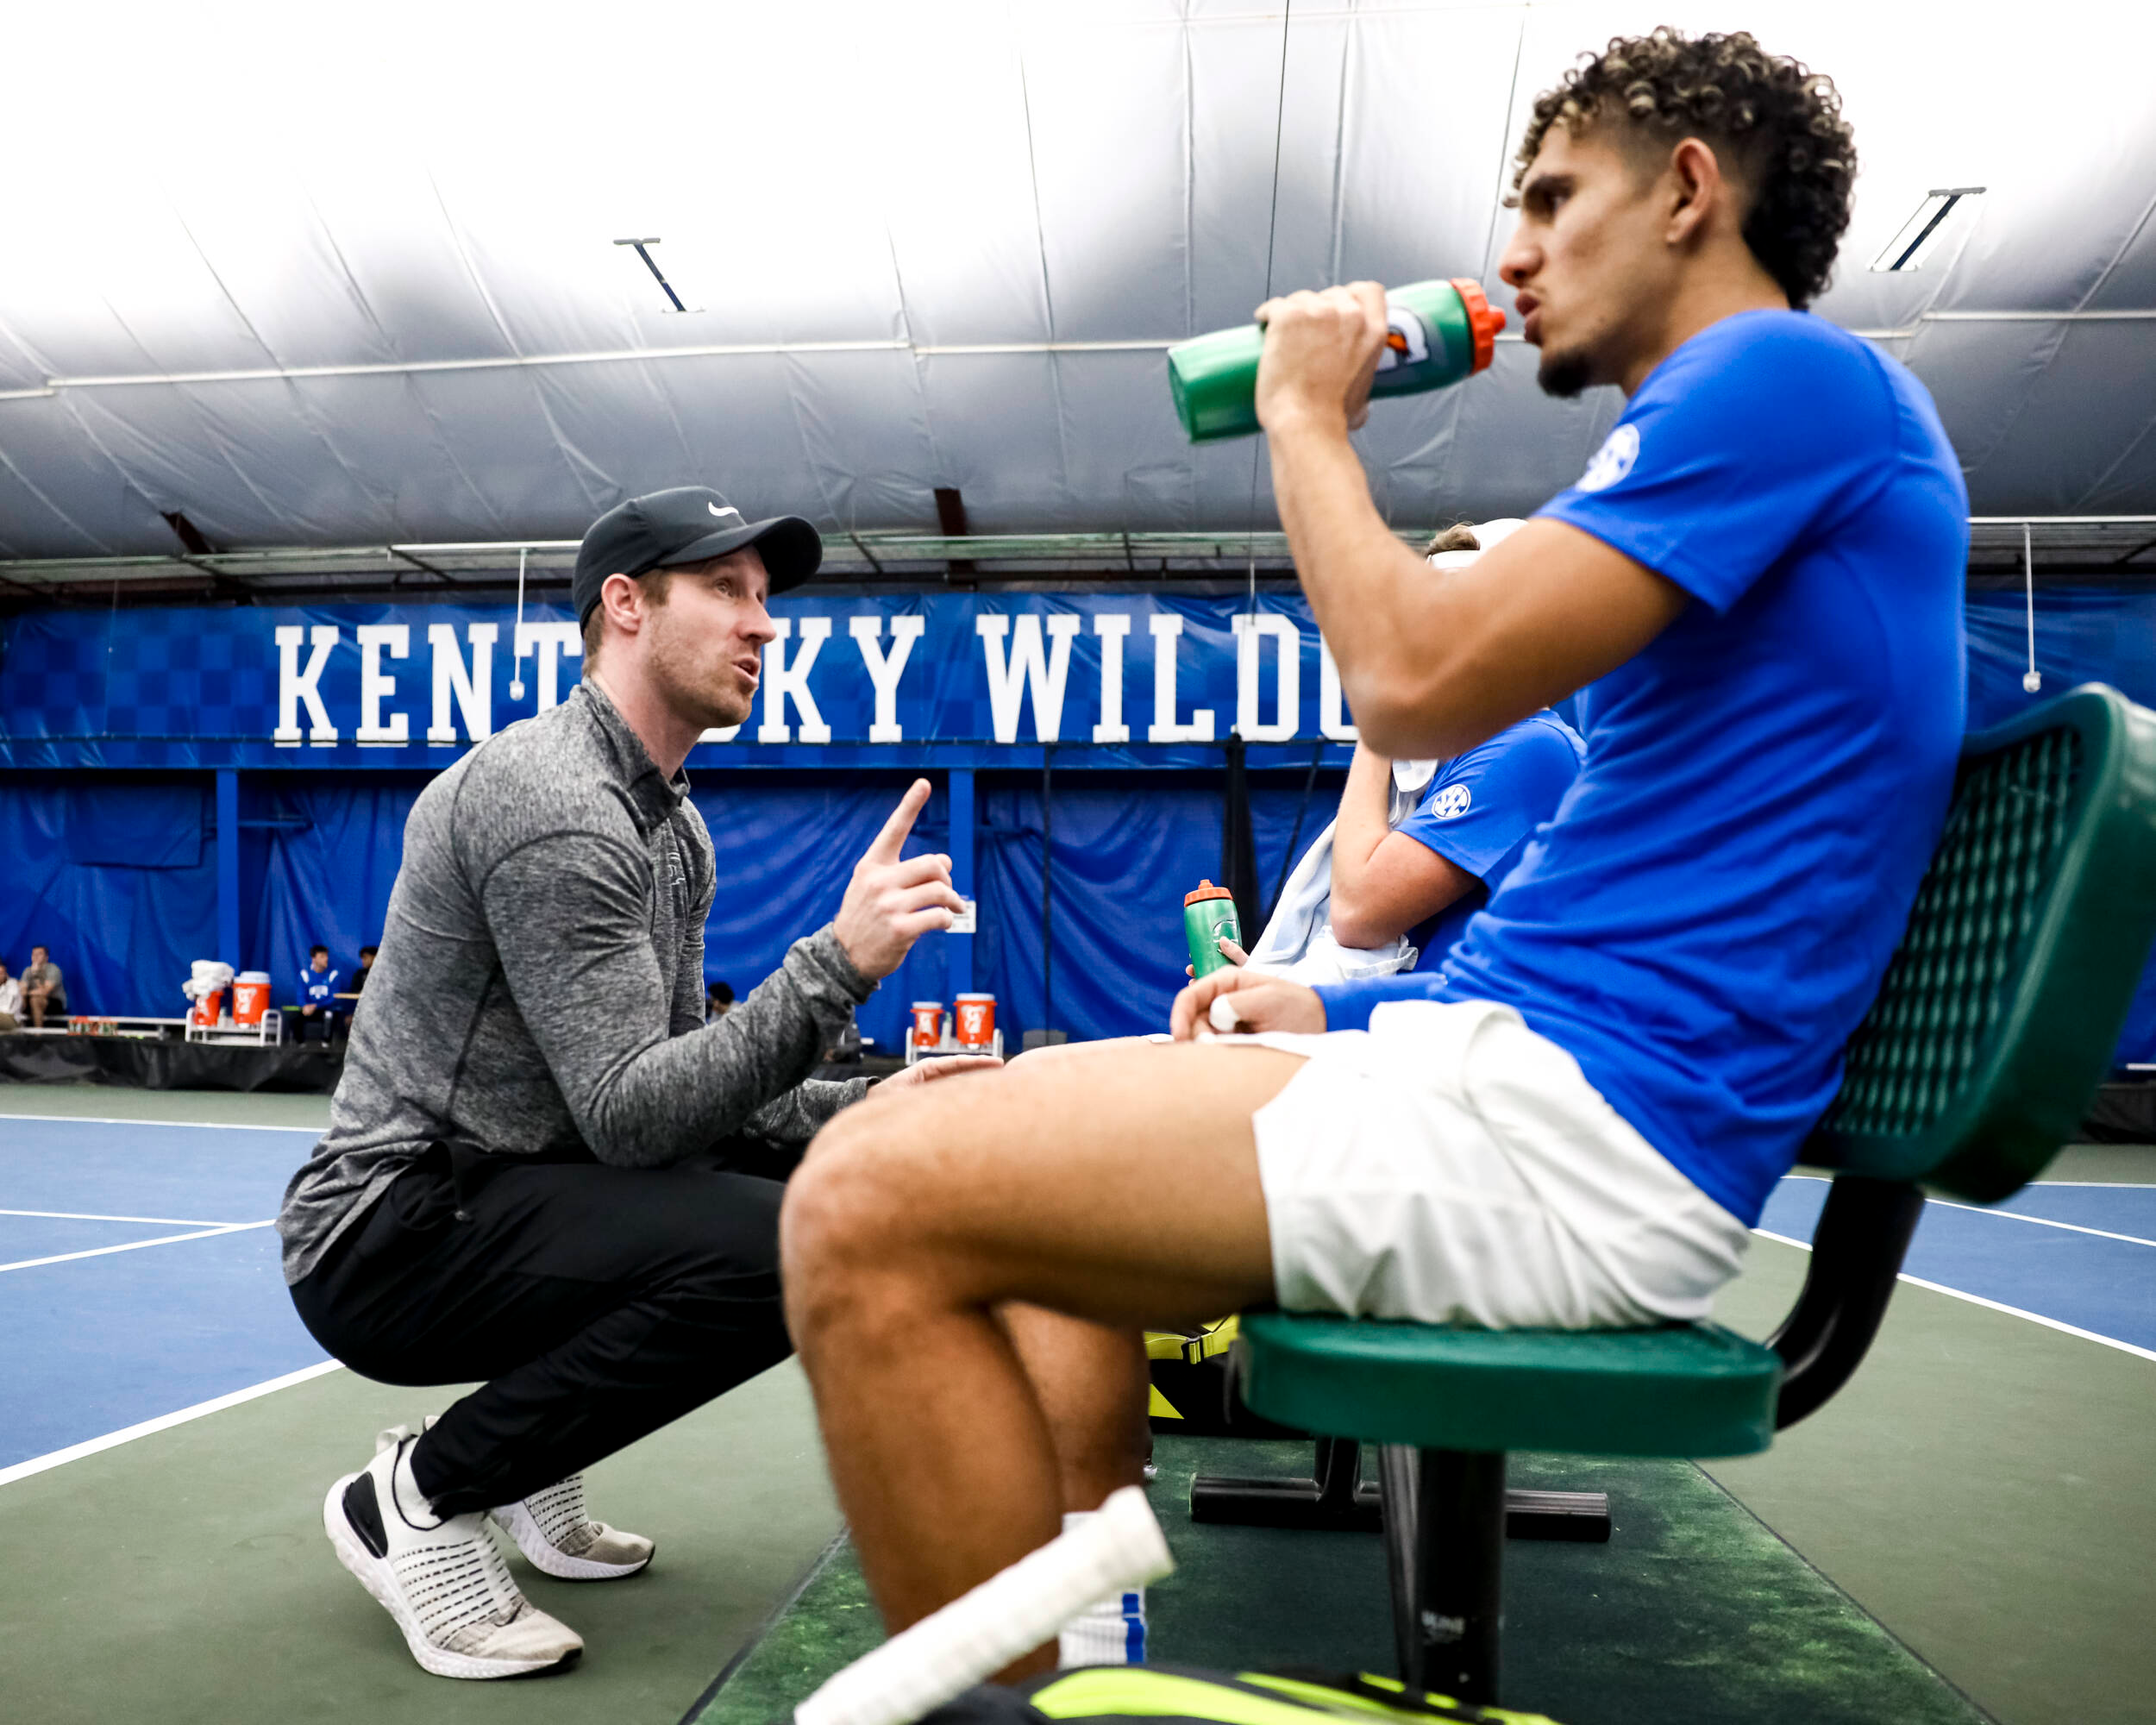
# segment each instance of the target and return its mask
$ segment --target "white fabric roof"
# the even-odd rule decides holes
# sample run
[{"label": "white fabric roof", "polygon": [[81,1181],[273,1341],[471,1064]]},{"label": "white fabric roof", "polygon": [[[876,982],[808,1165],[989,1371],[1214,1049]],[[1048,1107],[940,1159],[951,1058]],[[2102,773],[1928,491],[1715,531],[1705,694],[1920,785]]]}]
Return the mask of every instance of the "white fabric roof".
[{"label": "white fabric roof", "polygon": [[[218,547],[569,537],[620,496],[672,483],[714,482],[753,511],[795,509],[829,528],[934,527],[933,486],[960,486],[976,532],[1270,526],[1265,477],[1250,442],[1192,450],[1169,410],[1161,347],[1248,315],[1271,273],[1275,286],[1474,274],[1491,285],[1508,218],[1497,202],[1526,106],[1581,49],[1657,22],[1749,29],[1838,78],[1858,135],[1861,196],[1826,316],[1877,336],[1930,384],[1965,462],[1977,514],[2156,511],[2156,115],[2147,85],[2156,12],[2034,17],[2024,6],[1446,4],[1303,0],[1282,12],[1232,0],[726,3],[467,9],[436,3],[47,9],[15,19],[0,194],[0,558],[73,557],[173,550],[163,511],[182,511]],[[1532,351],[1506,340],[1490,373],[1442,395],[1381,405],[1363,440],[1381,503],[1400,524],[1522,513],[1573,478],[1620,406],[1613,393],[1560,405],[1535,390]],[[1977,185],[1930,268],[1874,275],[1865,266],[1932,186]],[[674,314],[619,237],[644,237],[695,311]]]}]

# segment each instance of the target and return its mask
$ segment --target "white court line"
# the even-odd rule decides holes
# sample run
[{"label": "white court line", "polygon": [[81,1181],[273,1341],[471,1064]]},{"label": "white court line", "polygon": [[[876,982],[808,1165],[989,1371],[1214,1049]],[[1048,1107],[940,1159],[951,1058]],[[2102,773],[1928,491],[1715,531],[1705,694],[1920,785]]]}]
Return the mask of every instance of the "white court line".
[{"label": "white court line", "polygon": [[1973,1205],[1928,1197],[1927,1203],[1963,1211],[1990,1215],[2148,1246],[2156,1246],[2156,1241],[2142,1237],[2096,1229],[2039,1216],[2014,1212],[2000,1208]]},{"label": "white court line", "polygon": [[[2140,1182],[2119,1182],[2051,1180],[2037,1180],[2025,1182],[2025,1188],[2046,1187],[2084,1188],[2129,1190],[2156,1190],[2156,1181]],[[1814,1183],[1830,1183],[1837,1176],[1799,1174],[1793,1172],[1783,1176],[1784,1180],[1809,1182]]]},{"label": "white court line", "polygon": [[212,1228],[237,1226],[197,1219],[96,1214],[83,1213],[62,1213],[0,1208],[0,1215],[40,1219],[72,1220],[162,1225],[204,1228]]},{"label": "white court line", "polygon": [[[2021,1308],[1905,1273],[1899,1274],[1897,1280],[1991,1310],[2015,1316],[2051,1329],[2155,1362],[2156,1352]],[[1813,1249],[1809,1243],[1761,1228],[1751,1230],[1758,1236],[1808,1252]]]},{"label": "white court line", "polygon": [[157,1127],[173,1126],[229,1131],[245,1130],[272,1132],[304,1132],[319,1138],[326,1128],[304,1126],[275,1126],[254,1123],[163,1120],[110,1117],[91,1117],[67,1115],[20,1114],[0,1113],[0,1120],[120,1125]]},{"label": "white court line", "polygon": [[0,1273],[147,1248],[159,1245],[274,1226],[274,1220],[248,1223],[216,1225],[193,1233],[161,1237],[0,1264]]},{"label": "white court line", "polygon": [[258,1398],[341,1369],[341,1362],[328,1360],[301,1370],[24,1461],[0,1468],[1,1486]]},{"label": "white court line", "polygon": [[[1926,1203],[1975,1214],[1995,1216],[2126,1242],[2156,1246],[2156,1239],[2099,1229],[2006,1209],[2002,1206],[1976,1205],[1927,1196]],[[1785,1177],[1831,1184],[1819,1176],[1793,1175]],[[2079,1183],[2096,1184],[2099,1182],[2028,1182],[2053,1186]],[[2121,1186],[2123,1182],[2100,1182],[2109,1186]]]}]

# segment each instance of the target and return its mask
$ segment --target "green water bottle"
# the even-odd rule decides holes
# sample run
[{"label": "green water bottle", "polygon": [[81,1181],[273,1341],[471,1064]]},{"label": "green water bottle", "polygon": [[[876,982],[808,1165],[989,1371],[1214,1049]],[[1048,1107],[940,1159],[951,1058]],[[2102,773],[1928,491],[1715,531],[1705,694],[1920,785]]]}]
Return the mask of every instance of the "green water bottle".
[{"label": "green water bottle", "polygon": [[[1460,381],[1489,365],[1495,336],[1507,323],[1503,311],[1491,308],[1479,284],[1469,279],[1415,284],[1389,290],[1387,296],[1389,329],[1372,388],[1372,397],[1422,392]],[[1263,327],[1253,323],[1198,336],[1167,350],[1171,392],[1177,414],[1191,442],[1200,442],[1249,435],[1259,430],[1254,392],[1263,339]]]},{"label": "green water bottle", "polygon": [[1232,963],[1219,950],[1219,941],[1222,937],[1241,946],[1242,936],[1233,896],[1226,888],[1202,879],[1199,888],[1188,894],[1183,904],[1186,937],[1194,978],[1200,978]]}]

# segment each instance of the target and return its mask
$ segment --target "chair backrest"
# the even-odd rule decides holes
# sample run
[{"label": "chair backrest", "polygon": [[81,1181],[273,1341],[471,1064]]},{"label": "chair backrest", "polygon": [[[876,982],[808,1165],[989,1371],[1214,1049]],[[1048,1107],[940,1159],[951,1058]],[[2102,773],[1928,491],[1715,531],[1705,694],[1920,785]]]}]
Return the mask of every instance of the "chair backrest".
[{"label": "chair backrest", "polygon": [[1844,1082],[1805,1151],[1806,1161],[1871,1178],[1923,1182],[1978,1202],[1997,1201],[2034,1177],[2073,1133],[2104,1075],[2156,932],[2156,717],[2104,685],[2086,685],[1969,741],[1940,841],[1877,1000],[1846,1048]]}]

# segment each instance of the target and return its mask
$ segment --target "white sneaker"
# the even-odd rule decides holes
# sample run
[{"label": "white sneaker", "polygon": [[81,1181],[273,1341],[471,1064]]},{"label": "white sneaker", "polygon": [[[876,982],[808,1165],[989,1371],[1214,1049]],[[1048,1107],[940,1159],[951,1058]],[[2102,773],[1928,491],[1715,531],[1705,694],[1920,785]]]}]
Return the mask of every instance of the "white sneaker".
[{"label": "white sneaker", "polygon": [[650,1563],[655,1548],[649,1539],[611,1528],[586,1516],[580,1472],[520,1501],[492,1510],[492,1519],[509,1534],[523,1554],[546,1574],[565,1580],[599,1582],[636,1574]]},{"label": "white sneaker", "polygon": [[409,1452],[415,1439],[402,1427],[380,1433],[376,1458],[367,1469],[336,1481],[323,1503],[323,1524],[338,1559],[395,1619],[418,1664],[434,1674],[462,1678],[493,1678],[531,1674],[567,1666],[579,1658],[584,1644],[575,1633],[523,1598],[479,1512],[431,1520],[410,1476]]}]

